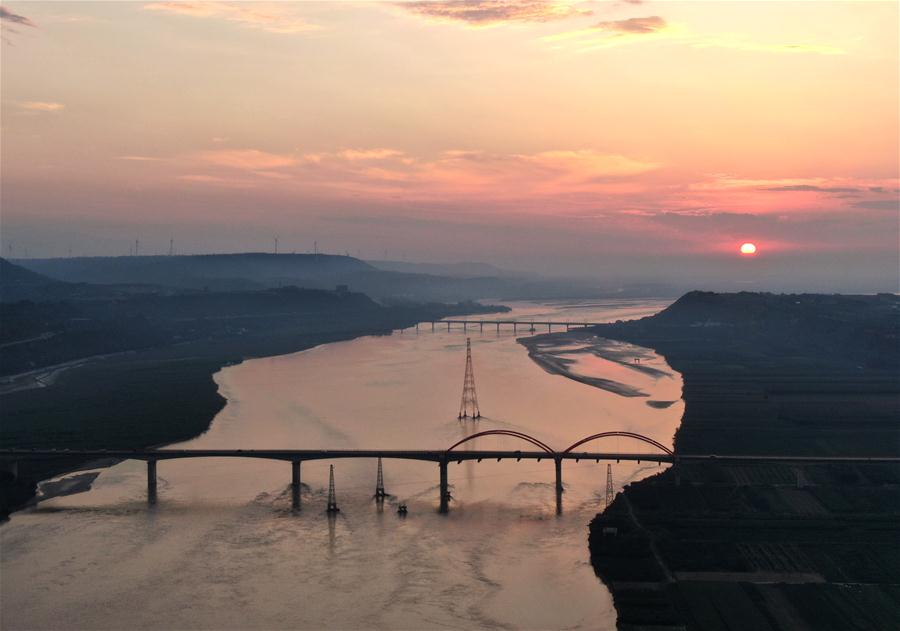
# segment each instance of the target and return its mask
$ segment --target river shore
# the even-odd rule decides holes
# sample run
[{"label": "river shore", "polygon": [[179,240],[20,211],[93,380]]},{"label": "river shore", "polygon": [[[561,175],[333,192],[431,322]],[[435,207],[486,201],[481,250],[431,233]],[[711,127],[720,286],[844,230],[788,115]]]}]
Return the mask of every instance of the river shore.
[{"label": "river shore", "polygon": [[[834,630],[892,628],[900,616],[900,469],[892,465],[746,466],[677,464],[669,470],[626,487],[609,508],[591,523],[589,544],[594,568],[613,594],[620,629],[777,630],[787,629]],[[598,327],[594,333],[656,349],[683,376],[685,411],[675,442],[676,453],[898,456],[900,431],[896,423],[900,393],[896,356],[897,297],[779,296],[760,294],[715,295],[698,293],[688,295],[657,316],[639,321]]]},{"label": "river shore", "polygon": [[[654,379],[665,376],[671,376],[672,373],[649,364],[650,354],[642,353],[640,348],[600,337],[591,331],[577,330],[564,333],[551,333],[519,338],[518,342],[528,349],[529,357],[546,371],[625,397],[648,397],[647,392],[624,381],[635,381],[635,373]],[[621,373],[622,381],[589,375],[581,370],[579,359],[585,357],[599,358],[606,364],[604,374]],[[675,401],[647,401],[651,407],[666,408]]]},{"label": "river shore", "polygon": [[[72,362],[65,370],[54,371],[54,380],[34,387],[21,387],[28,379],[11,380],[19,387],[10,387],[0,397],[4,420],[0,433],[0,446],[8,448],[101,449],[136,449],[181,442],[202,434],[225,404],[212,377],[221,368],[250,358],[282,355],[333,342],[369,335],[385,335],[420,321],[467,313],[496,311],[501,308],[434,304],[420,307],[385,308],[374,314],[337,313],[317,321],[284,319],[244,334],[121,353]],[[32,500],[39,481],[97,464],[74,458],[20,462],[17,477],[0,479],[0,520]]]}]

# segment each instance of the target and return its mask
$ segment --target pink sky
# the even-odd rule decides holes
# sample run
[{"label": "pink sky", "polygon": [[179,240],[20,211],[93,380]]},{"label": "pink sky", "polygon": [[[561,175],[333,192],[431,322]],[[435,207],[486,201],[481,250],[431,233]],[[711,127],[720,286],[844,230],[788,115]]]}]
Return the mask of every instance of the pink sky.
[{"label": "pink sky", "polygon": [[759,256],[783,261],[783,272],[849,264],[857,276],[882,274],[898,260],[898,8],[896,3],[520,2],[275,3],[182,2],[76,3],[9,2],[2,4],[2,235],[4,255],[122,254],[135,238],[160,252],[174,235],[183,251],[267,250],[275,233],[288,250],[307,251],[316,239],[325,249],[364,256],[446,261],[479,260],[540,271],[590,274],[629,261],[649,271],[677,264],[693,270],[721,257],[742,266],[736,249],[744,240],[759,243]]}]

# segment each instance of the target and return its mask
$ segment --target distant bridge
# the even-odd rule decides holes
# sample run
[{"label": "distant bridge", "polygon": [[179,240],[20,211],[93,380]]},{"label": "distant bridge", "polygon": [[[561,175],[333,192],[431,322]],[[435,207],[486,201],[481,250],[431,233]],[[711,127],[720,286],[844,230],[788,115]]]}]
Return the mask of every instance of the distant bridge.
[{"label": "distant bridge", "polygon": [[[432,332],[436,329],[437,325],[447,325],[447,331],[451,330],[451,325],[462,326],[463,331],[467,331],[471,327],[483,331],[485,325],[494,326],[499,333],[501,326],[511,326],[515,333],[520,327],[534,333],[539,328],[547,327],[549,333],[553,327],[564,328],[567,332],[573,328],[585,328],[604,324],[597,322],[579,322],[548,320],[516,320],[512,319],[502,320],[472,319],[444,319],[430,321]],[[422,323],[416,323],[415,327],[418,331]]]},{"label": "distant bridge", "polygon": [[[440,479],[440,513],[447,513],[449,508],[448,464],[452,462],[513,459],[520,460],[553,460],[555,467],[556,513],[562,513],[562,460],[626,461],[668,463],[716,462],[734,464],[822,464],[827,463],[874,464],[900,464],[899,457],[834,457],[824,456],[677,454],[656,440],[636,433],[624,431],[608,431],[585,437],[562,451],[556,451],[538,439],[518,431],[498,429],[480,432],[466,437],[444,450],[365,450],[229,449],[68,450],[38,450],[10,449],[0,450],[0,459],[5,469],[16,475],[18,461],[62,457],[131,459],[147,461],[148,502],[155,503],[157,498],[157,461],[191,458],[252,458],[287,461],[291,463],[292,477],[292,502],[295,509],[300,507],[300,464],[305,461],[357,458],[376,458],[418,460],[438,463]],[[574,450],[587,442],[610,437],[629,438],[655,447],[659,451],[650,453],[581,451]],[[456,450],[473,439],[489,436],[504,436],[516,438],[537,447],[537,451],[505,450]]]}]

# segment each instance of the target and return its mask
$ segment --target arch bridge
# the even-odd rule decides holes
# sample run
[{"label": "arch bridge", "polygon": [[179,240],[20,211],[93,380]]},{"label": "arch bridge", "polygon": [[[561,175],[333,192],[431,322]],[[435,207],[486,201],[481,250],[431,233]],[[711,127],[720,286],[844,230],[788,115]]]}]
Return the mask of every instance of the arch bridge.
[{"label": "arch bridge", "polygon": [[[15,477],[18,461],[54,458],[106,458],[144,460],[147,464],[148,502],[155,503],[157,496],[157,465],[159,461],[190,458],[255,458],[290,462],[292,473],[292,498],[295,509],[300,507],[300,466],[305,461],[357,458],[383,458],[438,462],[440,475],[440,513],[448,512],[450,499],[448,473],[448,463],[474,460],[480,462],[485,459],[554,460],[556,477],[556,511],[562,512],[562,460],[626,461],[667,463],[686,462],[760,463],[803,463],[807,464],[837,462],[866,463],[900,463],[900,458],[834,457],[748,455],[720,456],[713,454],[676,454],[663,444],[649,437],[630,431],[607,431],[584,437],[560,452],[536,437],[514,430],[495,429],[479,432],[462,438],[444,450],[400,450],[378,449],[337,450],[267,449],[156,449],[134,450],[68,450],[0,449],[0,469]],[[652,446],[655,452],[621,452],[581,451],[576,449],[587,443],[612,437],[626,438]],[[475,439],[495,436],[511,437],[531,446],[532,450],[460,449]]]}]

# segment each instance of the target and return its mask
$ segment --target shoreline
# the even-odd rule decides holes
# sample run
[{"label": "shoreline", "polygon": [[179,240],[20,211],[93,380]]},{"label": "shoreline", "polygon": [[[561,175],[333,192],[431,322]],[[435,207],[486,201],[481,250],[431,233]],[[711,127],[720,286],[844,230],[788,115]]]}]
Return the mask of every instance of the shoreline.
[{"label": "shoreline", "polygon": [[[625,397],[650,397],[648,393],[637,387],[615,380],[581,374],[572,370],[575,360],[560,356],[564,354],[589,354],[650,376],[658,377],[671,375],[670,373],[639,363],[630,363],[623,360],[623,353],[613,348],[617,341],[597,336],[594,332],[576,331],[547,333],[517,339],[518,343],[526,347],[530,358],[548,373],[560,376]],[[648,400],[646,404],[656,408],[663,408],[671,406],[677,401],[662,401]],[[574,349],[562,347],[577,343],[585,345],[581,348]],[[631,352],[630,357],[636,356]]]},{"label": "shoreline", "polygon": [[[764,465],[749,467],[721,463],[678,465],[628,486],[589,525],[589,545],[593,569],[612,594],[620,631],[646,629],[724,631],[735,628],[778,629],[801,627],[831,631],[890,627],[900,614],[900,508],[900,468],[892,465]],[[685,411],[675,439],[675,453],[839,455],[897,455],[900,434],[896,422],[900,381],[880,351],[893,336],[891,326],[878,327],[876,317],[893,318],[882,297],[849,298],[691,293],[657,317],[596,327],[595,334],[655,349],[682,376]],[[729,310],[727,327],[698,327],[712,309]],[[808,308],[818,300],[842,303],[841,329],[836,330],[833,312]],[[761,312],[770,319],[760,326]]]},{"label": "shoreline", "polygon": [[[77,364],[58,371],[51,386],[19,388],[0,394],[0,402],[4,410],[4,423],[0,431],[0,445],[23,448],[64,448],[140,449],[186,441],[205,433],[226,402],[212,376],[224,367],[250,359],[301,352],[320,345],[372,335],[388,335],[421,321],[462,314],[456,305],[431,307],[405,308],[370,319],[371,324],[359,326],[353,316],[342,315],[313,325],[282,325],[257,334],[190,343],[81,359]],[[90,463],[75,458],[20,462],[16,478],[0,478],[0,526],[8,520],[11,513],[25,508],[34,500],[39,482],[84,469]],[[494,313],[490,306],[476,313]]]}]

